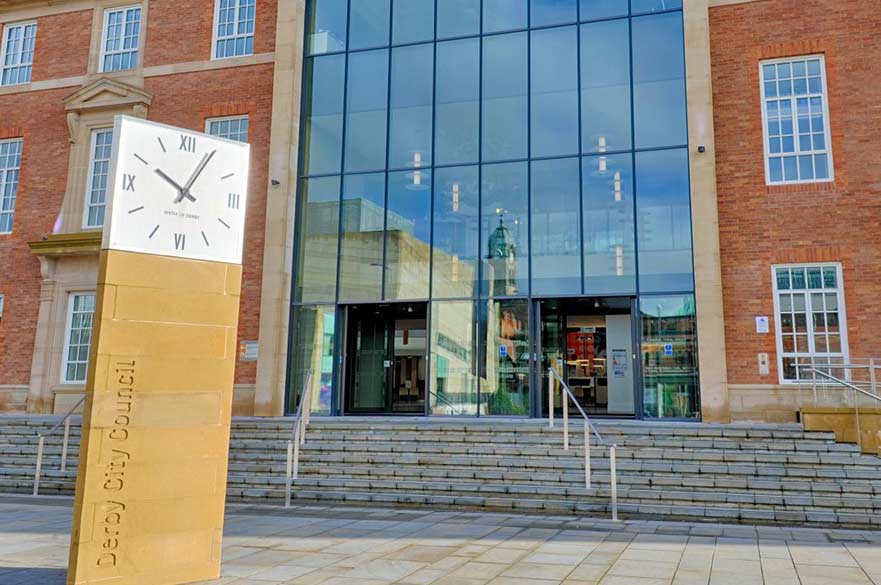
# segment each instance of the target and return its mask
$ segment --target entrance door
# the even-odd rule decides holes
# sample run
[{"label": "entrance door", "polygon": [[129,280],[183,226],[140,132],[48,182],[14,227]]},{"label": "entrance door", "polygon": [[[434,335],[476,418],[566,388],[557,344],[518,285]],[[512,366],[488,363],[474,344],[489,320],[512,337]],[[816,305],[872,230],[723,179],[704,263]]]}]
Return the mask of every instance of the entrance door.
[{"label": "entrance door", "polygon": [[424,414],[425,406],[426,354],[427,345],[426,304],[369,305],[349,306],[347,312],[347,344],[345,370],[345,414]]},{"label": "entrance door", "polygon": [[[606,298],[602,299],[566,299],[538,301],[536,310],[539,323],[542,400],[542,413],[547,414],[548,369],[552,367],[561,373],[581,406],[589,415],[634,417],[637,413],[633,323],[631,298]],[[554,406],[557,411],[563,406],[558,394]],[[577,414],[577,408],[570,404],[570,414]]]}]

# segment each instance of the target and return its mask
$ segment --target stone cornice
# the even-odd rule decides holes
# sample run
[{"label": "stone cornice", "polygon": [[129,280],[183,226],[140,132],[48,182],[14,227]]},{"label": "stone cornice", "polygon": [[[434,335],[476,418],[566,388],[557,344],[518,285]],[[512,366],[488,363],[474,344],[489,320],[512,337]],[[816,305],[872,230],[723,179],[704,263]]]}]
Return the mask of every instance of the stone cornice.
[{"label": "stone cornice", "polygon": [[100,252],[102,241],[102,232],[100,230],[48,235],[42,239],[28,244],[33,254],[39,256],[57,257],[64,256],[96,255]]}]

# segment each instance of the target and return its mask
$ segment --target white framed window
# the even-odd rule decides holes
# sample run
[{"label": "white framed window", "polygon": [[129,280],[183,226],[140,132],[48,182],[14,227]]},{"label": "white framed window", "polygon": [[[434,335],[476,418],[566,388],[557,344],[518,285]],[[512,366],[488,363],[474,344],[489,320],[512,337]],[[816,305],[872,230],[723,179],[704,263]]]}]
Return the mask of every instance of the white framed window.
[{"label": "white framed window", "polygon": [[772,269],[779,378],[781,383],[793,383],[814,378],[813,373],[807,370],[814,364],[824,365],[845,363],[849,357],[841,263],[823,263],[819,264],[775,265]]},{"label": "white framed window", "polygon": [[7,234],[12,232],[21,161],[23,140],[19,138],[6,140],[0,140],[0,234]]},{"label": "white framed window", "polygon": [[36,22],[8,24],[3,28],[2,43],[0,53],[0,85],[11,85],[29,83],[31,80],[31,76],[37,27]]},{"label": "white framed window", "polygon": [[205,132],[211,135],[231,140],[248,143],[248,136],[249,120],[247,115],[235,116],[215,118],[210,118],[206,120],[206,125]]},{"label": "white framed window", "polygon": [[61,382],[67,384],[82,383],[86,381],[95,305],[95,292],[84,292],[82,293],[71,293],[68,298],[68,303]]},{"label": "white framed window", "polygon": [[5,295],[1,293],[0,294],[0,320],[2,320],[4,309],[5,299]]},{"label": "white framed window", "polygon": [[213,51],[213,59],[219,59],[253,54],[253,46],[255,15],[255,0],[216,0],[215,7]]},{"label": "white framed window", "polygon": [[131,69],[137,67],[140,36],[141,18],[141,8],[139,5],[104,10],[103,36],[101,50],[100,72],[110,72]]},{"label": "white framed window", "polygon": [[84,222],[83,227],[88,228],[102,227],[104,223],[106,200],[107,181],[112,150],[112,129],[92,130],[91,140],[88,179],[86,194],[86,204],[84,210]]},{"label": "white framed window", "polygon": [[822,55],[764,61],[760,62],[760,69],[766,178],[767,185],[802,183],[828,182],[834,179],[825,61]]}]

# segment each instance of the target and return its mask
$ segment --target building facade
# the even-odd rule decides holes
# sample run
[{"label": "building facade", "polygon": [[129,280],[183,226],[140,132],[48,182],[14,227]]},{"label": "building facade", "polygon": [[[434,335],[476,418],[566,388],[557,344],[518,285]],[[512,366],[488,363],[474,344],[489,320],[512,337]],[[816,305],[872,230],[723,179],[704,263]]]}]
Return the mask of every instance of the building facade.
[{"label": "building facade", "polygon": [[[87,365],[111,121],[120,112],[247,141],[253,146],[235,405],[237,414],[278,415],[295,410],[303,384],[312,383],[316,411],[333,415],[541,416],[547,412],[548,369],[560,372],[590,415],[673,420],[796,420],[795,391],[807,365],[874,355],[871,313],[878,246],[869,224],[879,180],[871,149],[845,143],[846,134],[871,147],[872,85],[875,14],[867,1],[851,0],[829,8],[810,0],[434,0],[203,0],[127,2],[3,0],[0,4],[0,196],[0,387],[7,411],[60,412],[81,397]],[[845,207],[865,208],[856,221],[843,221]]]}]

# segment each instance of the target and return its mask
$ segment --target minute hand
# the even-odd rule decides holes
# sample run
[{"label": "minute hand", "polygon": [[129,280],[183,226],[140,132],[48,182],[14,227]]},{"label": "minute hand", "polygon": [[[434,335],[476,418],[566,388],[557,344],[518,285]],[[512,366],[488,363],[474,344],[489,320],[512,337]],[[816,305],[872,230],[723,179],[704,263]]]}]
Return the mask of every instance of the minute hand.
[{"label": "minute hand", "polygon": [[176,201],[177,202],[181,201],[184,197],[194,200],[196,199],[190,195],[189,190],[217,150],[213,150],[205,155],[195,170],[193,174],[184,186],[181,193]]}]

